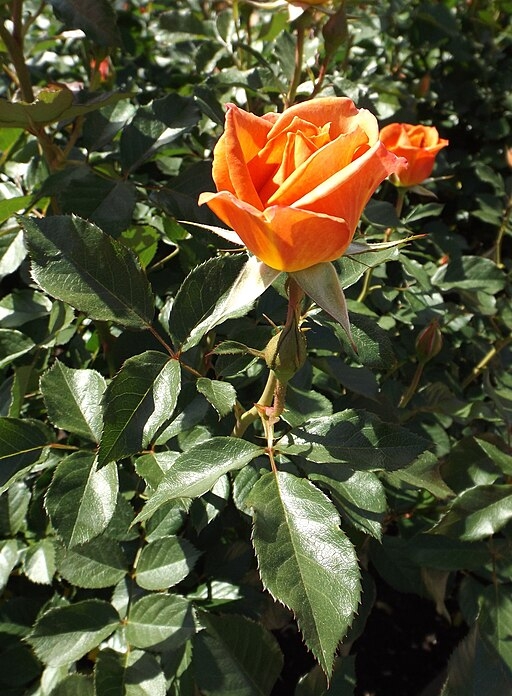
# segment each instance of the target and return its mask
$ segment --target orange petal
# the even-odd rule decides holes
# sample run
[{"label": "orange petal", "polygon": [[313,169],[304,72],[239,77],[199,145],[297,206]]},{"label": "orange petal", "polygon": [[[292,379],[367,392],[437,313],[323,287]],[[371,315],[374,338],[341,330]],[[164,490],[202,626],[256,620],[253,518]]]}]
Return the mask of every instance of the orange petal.
[{"label": "orange petal", "polygon": [[[354,131],[340,136],[335,140],[322,148],[315,153],[290,175],[268,200],[266,205],[291,205],[331,177],[337,174],[352,162],[355,151],[368,143],[368,139],[365,132],[357,127]],[[262,191],[262,198],[265,199]]]},{"label": "orange petal", "polygon": [[294,206],[314,212],[323,213],[333,217],[345,219],[350,228],[355,228],[366,204],[380,183],[392,173],[396,172],[399,168],[405,165],[405,161],[388,151],[381,142],[377,142],[374,146],[360,157],[307,193],[300,199],[295,202]]},{"label": "orange petal", "polygon": [[266,136],[271,128],[271,124],[268,120],[260,118],[242,110],[233,105],[229,105],[226,117],[225,130],[214,149],[214,160],[212,173],[217,189],[229,191],[241,199],[260,209],[264,208],[262,204],[252,179],[247,163],[255,157],[266,141]]},{"label": "orange petal", "polygon": [[219,218],[234,229],[250,251],[270,267],[282,271],[292,271],[301,270],[321,262],[333,260],[341,256],[350,243],[353,235],[344,220],[293,208],[273,206],[263,213],[241,201],[228,192],[219,192],[206,201]]}]

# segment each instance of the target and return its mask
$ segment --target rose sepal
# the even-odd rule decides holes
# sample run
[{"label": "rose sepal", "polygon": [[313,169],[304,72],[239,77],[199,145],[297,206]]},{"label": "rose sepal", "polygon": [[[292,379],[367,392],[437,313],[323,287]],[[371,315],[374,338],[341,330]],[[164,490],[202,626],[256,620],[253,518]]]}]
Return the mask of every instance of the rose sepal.
[{"label": "rose sepal", "polygon": [[349,317],[344,293],[335,268],[331,262],[323,262],[300,271],[296,271],[289,274],[312,300],[339,323],[345,331],[355,352],[358,352],[352,336]]}]

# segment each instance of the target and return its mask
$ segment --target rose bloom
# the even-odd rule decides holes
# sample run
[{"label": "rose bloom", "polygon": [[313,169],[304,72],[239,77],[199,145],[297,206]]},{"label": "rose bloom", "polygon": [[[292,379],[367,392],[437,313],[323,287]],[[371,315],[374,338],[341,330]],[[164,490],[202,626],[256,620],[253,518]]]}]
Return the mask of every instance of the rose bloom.
[{"label": "rose bloom", "polygon": [[407,169],[401,170],[391,178],[400,186],[408,187],[419,184],[429,177],[433,169],[437,153],[448,144],[448,140],[442,139],[435,127],[402,123],[393,123],[386,126],[381,130],[380,138],[388,150],[406,159],[408,163]]},{"label": "rose bloom", "polygon": [[231,104],[227,106],[225,129],[214,150],[213,177],[218,193],[202,193],[199,199],[200,204],[206,203],[221,220],[235,231],[236,235],[223,235],[246,246],[254,255],[275,270],[292,272],[302,270],[319,263],[334,260],[344,253],[351,242],[364,207],[377,187],[387,177],[407,164],[386,149],[380,140],[377,120],[368,110],[356,108],[349,98],[317,98],[288,108],[281,114],[271,113],[258,117]]}]

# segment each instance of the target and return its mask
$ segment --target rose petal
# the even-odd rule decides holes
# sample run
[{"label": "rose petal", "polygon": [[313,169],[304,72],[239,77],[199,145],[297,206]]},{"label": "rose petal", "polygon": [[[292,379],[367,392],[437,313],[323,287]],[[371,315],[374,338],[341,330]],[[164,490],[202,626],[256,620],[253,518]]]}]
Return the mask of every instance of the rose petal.
[{"label": "rose petal", "polygon": [[266,120],[244,111],[233,105],[228,105],[225,129],[214,150],[214,160],[212,172],[214,181],[218,190],[227,190],[258,208],[263,208],[249,171],[247,163],[255,156],[264,145],[268,133],[272,125]]},{"label": "rose petal", "polygon": [[221,220],[238,231],[240,237],[250,251],[272,268],[282,271],[292,271],[301,270],[314,264],[335,259],[342,255],[352,239],[353,233],[344,220],[295,208],[274,206],[262,212],[241,201],[227,191],[215,194],[207,201],[209,206]]},{"label": "rose petal", "polygon": [[307,193],[293,204],[297,208],[305,209],[312,212],[323,213],[333,217],[343,217],[347,222],[350,228],[355,228],[366,204],[379,184],[391,174],[397,170],[400,159],[388,151],[382,143],[378,142],[359,158]]},{"label": "rose petal", "polygon": [[[293,173],[275,192],[267,201],[267,205],[291,205],[349,165],[353,158],[355,151],[363,146],[367,146],[368,140],[366,133],[359,127],[349,133],[342,135],[316,152]],[[265,199],[262,190],[262,198]]]}]

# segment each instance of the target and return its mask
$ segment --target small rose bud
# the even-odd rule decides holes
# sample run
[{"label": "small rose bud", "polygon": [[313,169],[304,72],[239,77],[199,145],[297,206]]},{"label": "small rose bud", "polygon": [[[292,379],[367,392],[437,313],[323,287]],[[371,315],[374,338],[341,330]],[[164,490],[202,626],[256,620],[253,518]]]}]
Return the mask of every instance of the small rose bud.
[{"label": "small rose bud", "polygon": [[417,337],[415,345],[417,358],[420,364],[424,364],[436,356],[441,350],[443,343],[443,337],[437,320],[433,320],[430,324],[421,331]]},{"label": "small rose bud", "polygon": [[341,6],[329,19],[323,27],[322,32],[324,38],[326,53],[329,55],[333,53],[337,48],[346,43],[348,35],[348,26],[345,8],[343,2]]},{"label": "small rose bud", "polygon": [[272,370],[276,375],[279,381],[284,383],[289,381],[304,363],[307,355],[306,342],[305,336],[294,321],[289,325],[285,326],[283,330],[271,338],[264,352],[265,360],[268,368]]}]

